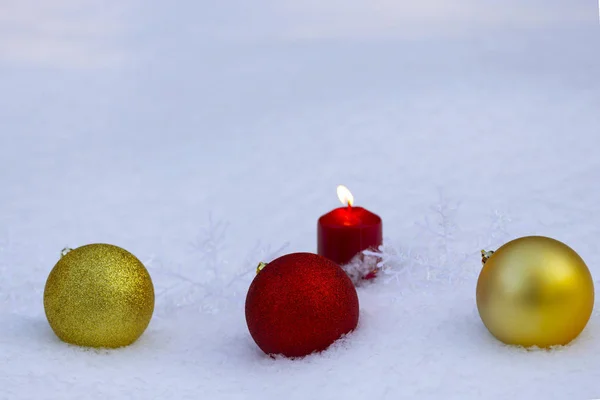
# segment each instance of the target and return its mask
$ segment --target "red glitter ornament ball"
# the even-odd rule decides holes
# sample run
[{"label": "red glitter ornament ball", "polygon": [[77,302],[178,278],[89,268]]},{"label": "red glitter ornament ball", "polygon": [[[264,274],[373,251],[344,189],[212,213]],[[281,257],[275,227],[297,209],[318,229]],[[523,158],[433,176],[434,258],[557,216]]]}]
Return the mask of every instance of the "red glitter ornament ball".
[{"label": "red glitter ornament ball", "polygon": [[267,354],[281,354],[288,357],[301,357],[317,351],[323,351],[343,335],[355,329],[359,318],[359,302],[355,287],[349,277],[337,264],[319,255],[308,253],[295,253],[283,256],[267,264],[255,277],[248,291],[245,306],[246,321],[251,335],[258,346]]}]

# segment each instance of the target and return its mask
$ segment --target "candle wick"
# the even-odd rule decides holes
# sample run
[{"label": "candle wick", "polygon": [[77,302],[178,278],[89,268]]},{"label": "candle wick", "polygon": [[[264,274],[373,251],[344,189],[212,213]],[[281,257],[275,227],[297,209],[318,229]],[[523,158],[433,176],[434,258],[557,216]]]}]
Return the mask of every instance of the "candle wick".
[{"label": "candle wick", "polygon": [[352,206],[351,205],[350,201],[348,201],[347,205],[348,203],[348,210],[350,210]]}]

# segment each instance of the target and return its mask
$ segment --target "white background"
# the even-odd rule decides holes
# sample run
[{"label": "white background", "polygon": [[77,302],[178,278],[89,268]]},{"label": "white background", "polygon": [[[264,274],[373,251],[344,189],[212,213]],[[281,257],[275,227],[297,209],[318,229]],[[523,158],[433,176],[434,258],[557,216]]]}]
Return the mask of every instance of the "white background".
[{"label": "white background", "polygon": [[[550,351],[532,351],[504,346],[488,335],[476,312],[474,294],[482,247],[495,248],[510,239],[529,234],[549,235],[570,245],[586,260],[595,278],[600,277],[599,225],[600,64],[597,4],[591,1],[440,1],[404,2],[383,0],[136,2],[58,0],[42,3],[30,0],[2,2],[0,13],[0,397],[14,399],[160,398],[265,399],[534,398],[591,398],[600,396],[600,317],[596,311],[584,333],[571,345]],[[382,216],[389,275],[359,289],[362,316],[358,330],[326,352],[300,360],[270,359],[259,351],[248,334],[243,313],[244,297],[257,263],[291,251],[316,251],[316,218],[338,205],[334,189],[342,182],[353,191],[356,202]],[[66,346],[54,336],[45,319],[42,302],[44,282],[63,247],[108,242],[128,249],[147,265],[157,292],[155,315],[146,333],[131,347],[114,351],[95,351]]]}]

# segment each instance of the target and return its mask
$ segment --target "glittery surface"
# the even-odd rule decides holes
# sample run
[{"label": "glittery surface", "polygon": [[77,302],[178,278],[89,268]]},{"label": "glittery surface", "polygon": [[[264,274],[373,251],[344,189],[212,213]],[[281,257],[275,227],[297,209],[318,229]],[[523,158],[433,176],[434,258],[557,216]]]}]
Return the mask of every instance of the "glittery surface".
[{"label": "glittery surface", "polygon": [[478,280],[476,295],[479,313],[485,325],[493,335],[503,342],[516,345],[545,347],[566,344],[578,336],[585,327],[592,313],[594,302],[594,288],[592,276],[585,263],[576,252],[566,245],[554,239],[537,236],[531,236],[514,240],[504,245],[490,256],[485,263]]},{"label": "glittery surface", "polygon": [[326,349],[337,339],[356,328],[359,317],[359,301],[354,285],[344,271],[337,265],[324,257],[309,253],[295,253],[283,256],[271,262],[258,273],[248,291],[245,309],[248,328],[257,345],[267,354],[282,354],[289,357],[298,357]]},{"label": "glittery surface", "polygon": [[150,276],[142,263],[134,256],[125,250],[115,246],[104,244],[93,244],[83,246],[69,252],[60,259],[51,272],[47,280],[44,293],[44,306],[47,318],[53,330],[60,339],[66,342],[82,346],[114,348],[129,345],[139,338],[148,326],[154,310],[154,289]]}]

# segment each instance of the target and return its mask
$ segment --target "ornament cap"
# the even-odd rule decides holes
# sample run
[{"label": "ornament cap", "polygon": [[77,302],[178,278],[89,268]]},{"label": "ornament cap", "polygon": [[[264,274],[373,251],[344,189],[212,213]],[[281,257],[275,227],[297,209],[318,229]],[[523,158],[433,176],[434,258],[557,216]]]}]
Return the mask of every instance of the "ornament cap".
[{"label": "ornament cap", "polygon": [[482,265],[486,265],[485,264],[488,260],[494,253],[494,251],[491,251],[481,250],[482,261]]},{"label": "ornament cap", "polygon": [[62,249],[60,253],[61,254],[61,258],[65,256],[67,254],[73,250],[73,249],[69,247],[66,247]]},{"label": "ornament cap", "polygon": [[260,273],[267,265],[268,264],[264,262],[260,262],[257,267],[256,270],[256,274]]}]

